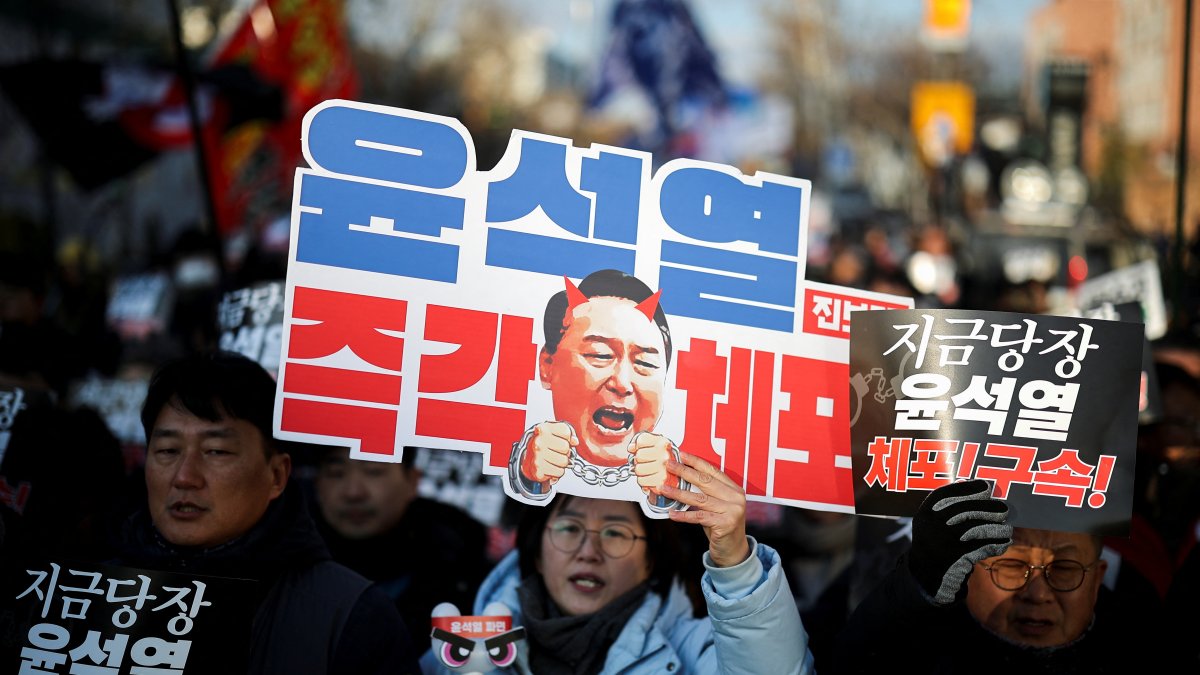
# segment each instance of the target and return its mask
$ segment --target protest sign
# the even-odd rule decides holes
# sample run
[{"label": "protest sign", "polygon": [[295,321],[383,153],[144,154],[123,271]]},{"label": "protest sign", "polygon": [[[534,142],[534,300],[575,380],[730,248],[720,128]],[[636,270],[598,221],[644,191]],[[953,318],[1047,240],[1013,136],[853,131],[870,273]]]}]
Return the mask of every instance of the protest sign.
[{"label": "protest sign", "polygon": [[124,339],[144,339],[151,335],[165,332],[174,301],[174,292],[167,274],[160,272],[120,277],[114,282],[106,311],[106,321]]},{"label": "protest sign", "polygon": [[1168,320],[1158,265],[1155,260],[1148,260],[1091,278],[1081,284],[1077,292],[1076,303],[1084,311],[1106,303],[1116,306],[1128,302],[1136,302],[1140,305],[1145,325],[1145,332],[1147,340],[1156,340],[1167,332]]},{"label": "protest sign", "polygon": [[141,421],[141,411],[149,385],[149,374],[136,373],[116,378],[101,377],[92,373],[85,378],[72,383],[69,390],[68,403],[71,408],[92,408],[101,417],[111,433],[120,443],[127,471],[142,466],[145,459],[146,436]]},{"label": "protest sign", "polygon": [[[1141,384],[1138,405],[1138,422],[1143,425],[1154,423],[1162,417],[1162,404],[1153,355],[1153,349],[1148,339],[1143,338],[1140,364],[1141,374]],[[1095,306],[1083,308],[1082,315],[1086,317],[1114,321],[1124,321],[1140,325],[1144,323],[1142,305],[1137,302],[1123,302],[1115,306],[1107,301]]]},{"label": "protest sign", "polygon": [[26,407],[26,393],[24,388],[15,386],[0,386],[0,466],[2,464],[11,439],[12,429],[17,417],[18,413]]},{"label": "protest sign", "polygon": [[350,446],[353,458],[397,462],[404,445],[480,452],[484,473],[503,477],[506,494],[527,504],[545,504],[555,492],[637,501],[648,516],[662,518],[675,505],[642,489],[667,479],[662,463],[680,449],[709,460],[745,487],[749,499],[849,512],[853,505],[846,399],[849,318],[854,311],[912,306],[909,299],[807,282],[804,275],[809,182],[762,172],[747,177],[732,167],[683,158],[653,170],[650,154],[609,146],[573,147],[571,140],[515,130],[503,160],[491,171],[476,170],[474,142],[456,119],[336,99],[319,105],[306,115],[303,148],[309,167],[296,171],[275,435],[286,440]]},{"label": "protest sign", "polygon": [[13,588],[24,588],[15,597],[17,628],[25,640],[6,672],[116,672],[193,673],[246,672],[256,583],[247,580],[191,575],[96,564],[78,564],[62,561],[26,566],[27,579]]},{"label": "protest sign", "polygon": [[1137,425],[1142,335],[1139,324],[1076,318],[960,310],[913,310],[858,314],[853,322],[850,367],[853,379],[867,380],[851,427],[857,513],[901,516],[914,514],[927,492],[956,480],[983,478],[994,484],[994,496],[1007,500],[1013,525],[1047,529],[1124,535],[1131,514]]},{"label": "protest sign", "polygon": [[486,475],[483,471],[483,456],[478,453],[426,448],[412,448],[405,451],[417,453],[412,465],[422,472],[418,490],[420,496],[451,505],[461,509],[486,526],[491,527],[498,525],[504,499],[503,487],[497,477]]},{"label": "protest sign", "polygon": [[284,307],[283,302],[284,285],[282,281],[269,281],[228,292],[223,296],[218,308],[219,347],[223,350],[239,353],[257,362],[275,376],[278,370]]},{"label": "protest sign", "polygon": [[89,407],[95,410],[104,420],[109,429],[122,445],[143,447],[146,439],[140,416],[149,384],[148,377],[116,378],[105,378],[93,374],[72,384],[68,401],[72,408]]}]

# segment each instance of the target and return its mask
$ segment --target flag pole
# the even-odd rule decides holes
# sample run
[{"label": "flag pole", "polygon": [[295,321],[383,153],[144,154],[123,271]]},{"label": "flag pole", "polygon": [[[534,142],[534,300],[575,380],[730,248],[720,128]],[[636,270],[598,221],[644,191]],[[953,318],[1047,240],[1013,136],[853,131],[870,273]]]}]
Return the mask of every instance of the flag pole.
[{"label": "flag pole", "polygon": [[1181,329],[1185,314],[1183,291],[1185,232],[1187,177],[1189,146],[1188,134],[1189,130],[1188,117],[1189,113],[1191,48],[1191,28],[1193,9],[1193,0],[1184,0],[1183,34],[1179,134],[1176,157],[1175,198],[1175,241],[1172,251],[1171,272],[1172,270],[1171,293],[1173,308],[1172,324]]},{"label": "flag pole", "polygon": [[193,142],[200,180],[204,191],[208,226],[203,228],[206,234],[212,235],[218,266],[223,267],[218,233],[219,229],[214,193],[210,175],[208,170],[209,160],[201,132],[202,130],[196,98],[194,77],[188,64],[181,34],[181,19],[177,0],[167,0],[170,16],[171,33],[174,45],[176,60],[176,68],[184,90]]}]

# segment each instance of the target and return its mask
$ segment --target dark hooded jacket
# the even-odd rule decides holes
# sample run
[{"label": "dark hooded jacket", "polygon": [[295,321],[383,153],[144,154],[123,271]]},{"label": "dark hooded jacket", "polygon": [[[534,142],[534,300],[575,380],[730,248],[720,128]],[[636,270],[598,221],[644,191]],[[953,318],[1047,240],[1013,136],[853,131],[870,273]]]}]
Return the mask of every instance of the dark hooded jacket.
[{"label": "dark hooded jacket", "polygon": [[241,578],[257,581],[256,604],[249,643],[249,674],[331,674],[420,673],[401,618],[390,600],[362,576],[333,561],[295,487],[290,485],[268,508],[262,519],[247,534],[224,544],[204,550],[176,548],[160,536],[144,509],[123,522],[119,536],[120,565],[193,574]]},{"label": "dark hooded jacket", "polygon": [[[1106,588],[1102,587],[1091,626],[1072,643],[1058,647],[1036,648],[1010,643],[979,624],[967,610],[963,593],[953,603],[943,606],[930,603],[908,571],[906,558],[902,556],[897,566],[855,610],[839,636],[833,667],[823,666],[826,671],[836,673],[874,673],[890,669],[904,670],[905,664],[919,668],[919,672],[937,674],[1011,675],[1018,673],[1053,675],[1123,673],[1138,672],[1154,662],[1153,655],[1160,653],[1151,629],[1142,630],[1118,607]],[[1152,616],[1135,620],[1147,626],[1152,625]]]}]

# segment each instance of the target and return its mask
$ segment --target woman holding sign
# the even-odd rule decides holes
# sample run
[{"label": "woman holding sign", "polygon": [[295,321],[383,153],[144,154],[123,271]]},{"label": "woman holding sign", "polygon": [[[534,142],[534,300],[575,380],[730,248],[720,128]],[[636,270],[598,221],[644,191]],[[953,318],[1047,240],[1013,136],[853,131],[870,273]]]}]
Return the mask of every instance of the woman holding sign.
[{"label": "woman holding sign", "polygon": [[[667,472],[694,485],[698,491],[681,490],[668,483],[659,488],[665,497],[689,505],[690,511],[670,511],[670,520],[703,525],[709,543],[702,586],[709,616],[694,619],[692,604],[675,574],[678,546],[672,523],[648,519],[634,503],[561,495],[549,507],[528,509],[518,528],[517,547],[487,577],[475,601],[474,618],[484,620],[501,604],[512,612],[511,627],[522,627],[524,639],[487,651],[493,665],[504,672],[549,674],[742,672],[747,673],[810,673],[814,669],[805,634],[776,552],[745,535],[745,492],[718,469],[699,458],[682,452],[679,461],[667,460]],[[435,630],[434,648],[421,661],[426,673],[456,672],[470,656],[470,643]]]}]

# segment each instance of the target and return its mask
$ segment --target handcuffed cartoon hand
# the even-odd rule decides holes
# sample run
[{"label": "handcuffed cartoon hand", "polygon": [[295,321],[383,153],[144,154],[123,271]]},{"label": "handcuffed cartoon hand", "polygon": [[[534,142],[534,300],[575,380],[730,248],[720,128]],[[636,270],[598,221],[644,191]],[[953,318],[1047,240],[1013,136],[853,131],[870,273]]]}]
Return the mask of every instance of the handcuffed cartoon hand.
[{"label": "handcuffed cartoon hand", "polygon": [[672,441],[664,436],[648,432],[638,432],[630,441],[627,452],[634,457],[633,470],[639,485],[653,503],[661,492],[660,488],[666,483],[678,488],[679,479],[670,475],[666,469],[666,462],[674,458]]},{"label": "handcuffed cartoon hand", "polygon": [[568,465],[571,449],[577,446],[579,441],[574,429],[568,422],[542,422],[533,427],[520,467],[521,474],[528,480],[548,486],[554,484],[563,476]]},{"label": "handcuffed cartoon hand", "polygon": [[672,521],[701,524],[710,544],[709,553],[713,564],[719,567],[729,567],[745,561],[751,555],[745,525],[746,499],[744,490],[725,474],[708,462],[691,454],[681,452],[679,461],[672,459],[666,462],[665,469],[677,479],[683,478],[701,491],[682,490],[668,483],[658,488],[664,496],[692,507],[688,511],[671,510],[668,515]]}]

